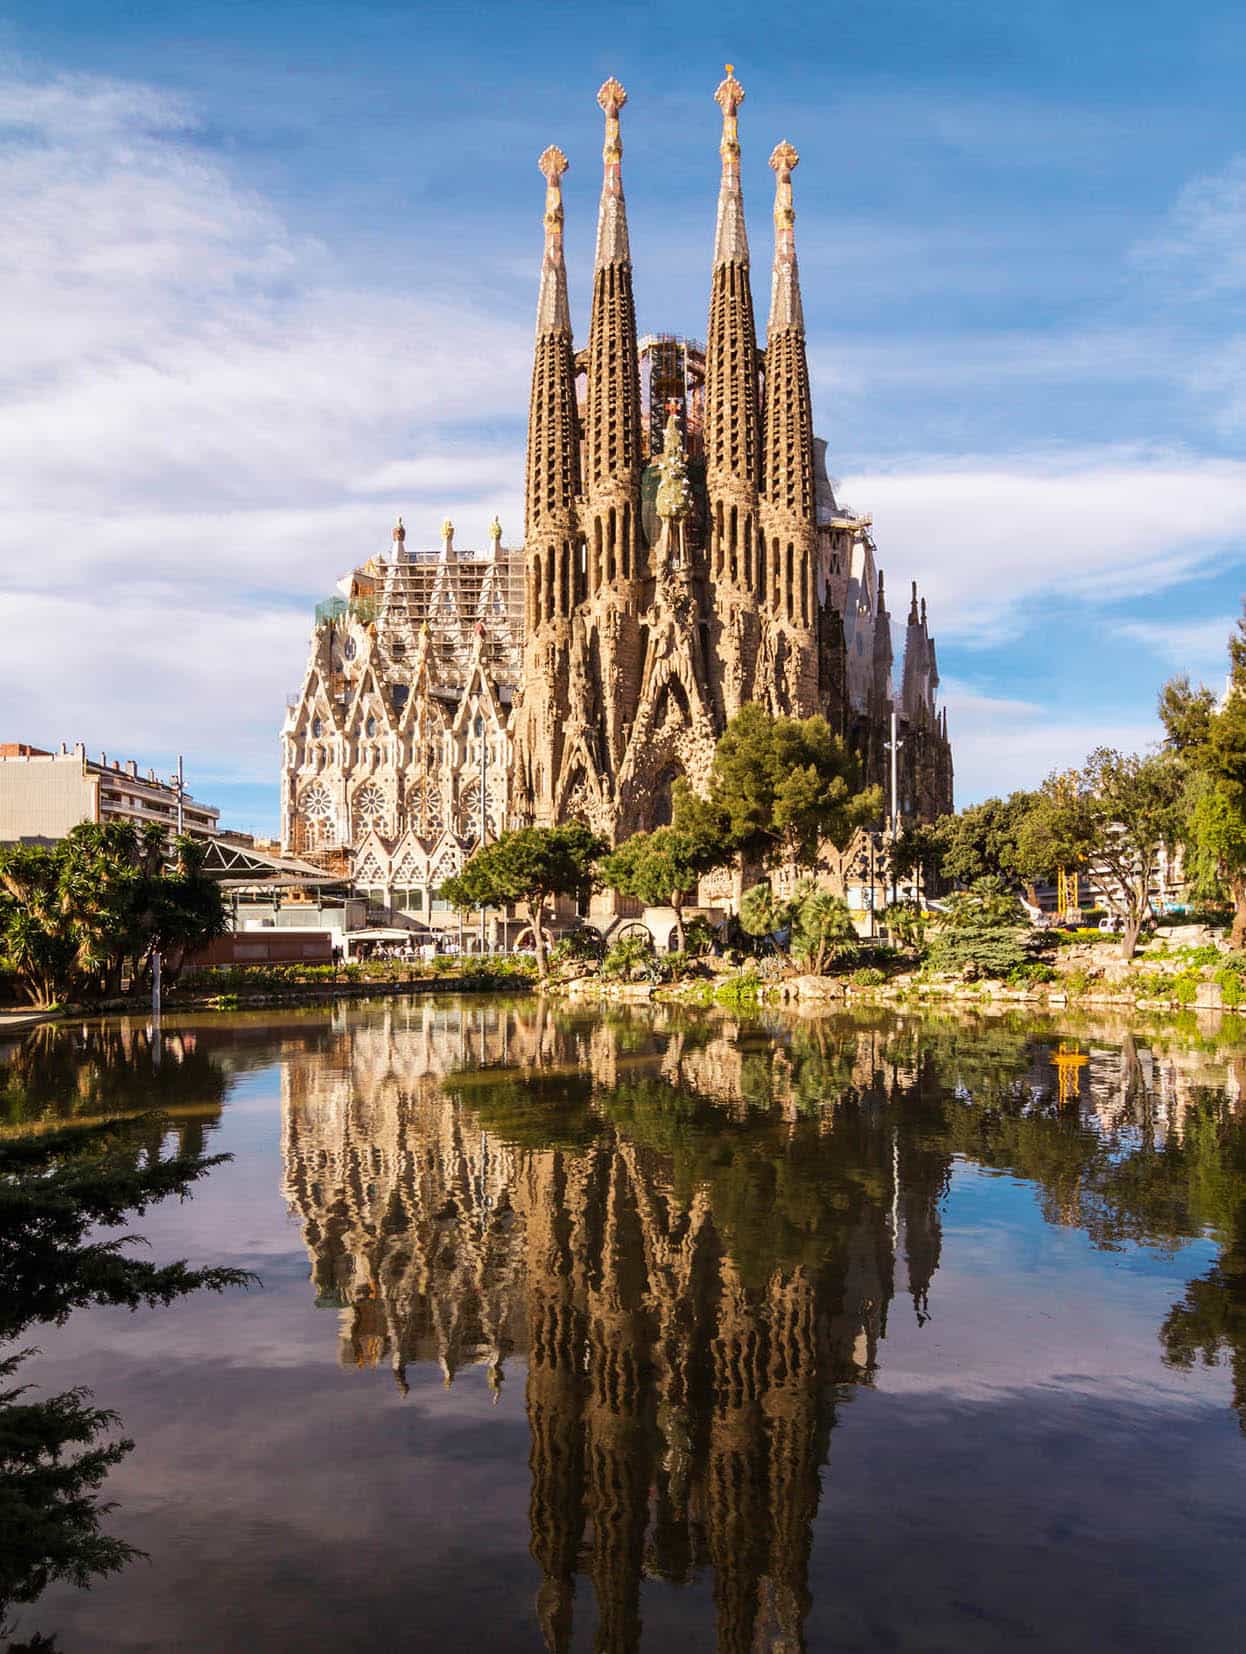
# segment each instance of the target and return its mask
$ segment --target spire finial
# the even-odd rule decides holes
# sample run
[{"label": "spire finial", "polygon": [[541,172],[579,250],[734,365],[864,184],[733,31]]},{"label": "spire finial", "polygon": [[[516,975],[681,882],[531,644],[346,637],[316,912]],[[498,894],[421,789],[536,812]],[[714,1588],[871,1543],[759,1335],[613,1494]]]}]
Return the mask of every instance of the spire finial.
[{"label": "spire finial", "polygon": [[631,261],[621,178],[622,146],[619,113],[627,101],[626,91],[616,78],[610,76],[598,90],[597,100],[605,115],[605,134],[603,148],[603,185],[599,217],[596,259],[597,268],[613,262]]},{"label": "spire finial", "polygon": [[394,542],[400,544],[405,541],[405,527],[403,522],[403,518],[399,515],[396,520],[392,536]]},{"label": "spire finial", "polygon": [[720,142],[721,178],[716,225],[714,263],[733,262],[747,263],[749,257],[740,183],[740,147],[738,133],[738,110],[745,97],[744,88],[734,76],[733,65],[727,64],[725,79],[719,84],[714,97],[722,112],[722,133]]},{"label": "spire finial", "polygon": [[911,584],[911,604],[909,616],[909,624],[916,624],[918,621],[918,590],[917,581],[914,579]]},{"label": "spire finial", "polygon": [[803,329],[804,324],[794,239],[795,212],[793,202],[791,176],[799,161],[799,154],[789,142],[781,141],[772,152],[768,162],[776,175],[776,189],[774,210],[775,244],[771,309],[769,327],[771,332],[788,327]]},{"label": "spire finial", "polygon": [[538,303],[537,334],[560,329],[571,330],[567,295],[563,236],[564,218],[561,189],[561,178],[568,168],[567,156],[556,146],[550,144],[538,158],[538,167],[547,182],[544,218],[544,250]]}]

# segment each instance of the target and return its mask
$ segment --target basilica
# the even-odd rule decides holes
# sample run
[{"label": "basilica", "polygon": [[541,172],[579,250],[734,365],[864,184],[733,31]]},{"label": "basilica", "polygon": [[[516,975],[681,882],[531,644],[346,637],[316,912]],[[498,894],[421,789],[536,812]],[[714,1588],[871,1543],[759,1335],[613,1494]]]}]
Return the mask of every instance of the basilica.
[{"label": "basilica", "polygon": [[563,151],[543,151],[544,231],[528,429],[523,547],[505,548],[496,519],[487,552],[457,550],[449,522],[437,550],[412,550],[400,521],[389,551],[355,568],[318,612],[304,683],[289,704],[283,732],[282,833],[287,850],[348,866],[377,906],[431,920],[440,884],[478,844],[510,826],[582,819],[612,842],[669,820],[672,783],[681,776],[704,787],[718,734],[747,701],[787,716],[823,715],[859,754],[868,779],[887,785],[891,820],[931,817],[952,808],[952,759],[925,605],[913,584],[897,686],[892,625],[869,518],[837,500],[814,426],[795,232],[795,148],[783,141],[774,148],[773,262],[765,344],[757,338],[742,187],[739,115],[745,91],[730,69],[717,89],[721,160],[706,341],[638,332],[622,168],[624,88],[612,78],[597,93],[604,118],[603,169],[587,345],[576,349],[564,254]]}]

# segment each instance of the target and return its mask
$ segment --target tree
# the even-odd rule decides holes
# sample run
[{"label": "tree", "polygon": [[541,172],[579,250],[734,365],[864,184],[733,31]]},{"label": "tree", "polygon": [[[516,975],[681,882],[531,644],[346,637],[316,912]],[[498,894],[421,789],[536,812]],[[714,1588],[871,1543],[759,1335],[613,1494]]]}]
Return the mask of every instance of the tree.
[{"label": "tree", "polygon": [[768,881],[763,881],[743,892],[740,902],[739,921],[741,928],[748,935],[756,937],[770,937],[777,940],[789,931],[793,915],[792,903],[778,898]]},{"label": "tree", "polygon": [[605,851],[605,844],[585,826],[577,823],[552,828],[528,827],[503,833],[497,840],[477,850],[458,874],[442,884],[442,896],[458,908],[503,907],[514,903],[524,908],[532,926],[538,975],[543,983],[547,975],[544,929],[547,905],[554,896],[574,894],[592,880],[596,861]]},{"label": "tree", "polygon": [[1158,704],[1159,716],[1166,730],[1165,744],[1170,751],[1187,758],[1200,756],[1207,744],[1215,703],[1214,693],[1204,686],[1193,687],[1188,676],[1183,674],[1168,681],[1161,689]]},{"label": "tree", "polygon": [[684,779],[673,788],[673,824],[633,835],[600,862],[598,876],[608,886],[649,906],[670,906],[674,911],[678,950],[684,952],[687,940],[682,909],[695,894],[700,877],[728,861],[731,853],[721,812],[709,801],[694,794]]},{"label": "tree", "polygon": [[1168,751],[1142,757],[1102,747],[1091,753],[1082,769],[1050,777],[1032,811],[1025,817],[1018,834],[1019,849],[1030,865],[1050,876],[1060,867],[1088,861],[1098,875],[1104,900],[1122,922],[1121,954],[1127,960],[1135,954],[1139,931],[1150,912],[1150,894],[1161,850],[1176,843],[1182,826],[1183,770]]},{"label": "tree", "polygon": [[824,888],[818,888],[810,879],[797,887],[792,927],[792,953],[807,963],[815,975],[822,975],[830,959],[855,955],[859,948],[858,935],[845,900]]},{"label": "tree", "polygon": [[989,875],[975,881],[968,889],[956,892],[950,898],[929,952],[930,962],[938,969],[966,971],[975,975],[1000,978],[1030,961],[1030,930],[1017,896],[999,875]]},{"label": "tree", "polygon": [[883,802],[880,787],[862,788],[859,764],[843,740],[834,734],[822,716],[801,720],[772,716],[757,703],[748,703],[738,712],[718,741],[711,774],[710,801],[723,815],[733,848],[769,867],[791,862],[814,867],[822,839],[842,852],[858,830],[881,817]]},{"label": "tree", "polygon": [[81,824],[53,845],[0,845],[0,958],[36,1005],[62,999],[87,999],[119,991],[127,967],[132,983],[144,980],[155,952],[167,953],[174,974],[188,951],[201,946],[224,929],[224,910],[218,885],[203,872],[203,848],[187,838],[177,840],[170,858],[162,828],[115,822]]},{"label": "tree", "polygon": [[[167,1304],[191,1291],[249,1284],[255,1277],[231,1268],[190,1269],[184,1262],[161,1265],[131,1254],[122,1240],[100,1238],[100,1230],[122,1226],[130,1213],[173,1195],[184,1197],[192,1183],[229,1156],[152,1153],[150,1126],[154,1118],[160,1139],[165,1123],[158,1116],[124,1126],[78,1127],[0,1142],[0,1338],[13,1341],[33,1322],[61,1322],[76,1308],[92,1304],[128,1306]],[[115,1571],[142,1553],[99,1530],[110,1506],[97,1496],[107,1472],[131,1450],[133,1442],[96,1440],[118,1422],[114,1413],[89,1405],[91,1393],[82,1387],[44,1398],[33,1397],[29,1386],[7,1384],[27,1350],[0,1359],[0,1633],[10,1604],[31,1602],[55,1579],[86,1586],[95,1575]]]},{"label": "tree", "polygon": [[1161,691],[1159,710],[1166,729],[1166,746],[1185,775],[1181,836],[1185,851],[1187,877],[1199,896],[1215,899],[1222,887],[1228,890],[1234,909],[1231,943],[1236,950],[1246,945],[1246,616],[1229,639],[1230,683],[1223,704],[1217,709],[1213,693],[1204,687],[1192,688],[1187,677],[1172,679]]}]

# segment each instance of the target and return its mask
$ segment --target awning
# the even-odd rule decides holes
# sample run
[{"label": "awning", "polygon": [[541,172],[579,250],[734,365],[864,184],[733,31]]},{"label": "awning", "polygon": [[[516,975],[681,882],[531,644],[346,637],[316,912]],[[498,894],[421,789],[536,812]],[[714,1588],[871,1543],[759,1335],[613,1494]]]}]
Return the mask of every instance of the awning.
[{"label": "awning", "polygon": [[431,938],[433,933],[426,929],[414,929],[378,927],[341,933],[343,941],[348,944],[360,941],[422,941]]}]

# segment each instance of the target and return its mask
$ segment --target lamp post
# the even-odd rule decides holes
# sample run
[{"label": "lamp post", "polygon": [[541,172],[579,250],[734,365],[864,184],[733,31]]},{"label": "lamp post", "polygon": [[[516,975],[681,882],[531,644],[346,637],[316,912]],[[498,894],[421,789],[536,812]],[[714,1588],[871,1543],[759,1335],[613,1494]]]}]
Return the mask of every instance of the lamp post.
[{"label": "lamp post", "polygon": [[897,898],[897,892],[894,849],[900,833],[900,813],[898,795],[898,755],[904,743],[898,737],[898,722],[894,703],[890,713],[890,740],[886,743],[889,753],[889,768],[890,796],[887,823],[887,831],[892,849],[890,876],[891,891],[890,900],[894,903]]},{"label": "lamp post", "polygon": [[[479,745],[479,781],[480,791],[479,814],[479,846],[482,850],[485,846],[487,833],[487,743],[485,723],[482,715],[478,714],[475,721],[475,730]],[[485,953],[486,943],[486,911],[483,905],[480,911],[479,932],[479,952],[482,959]]]}]

